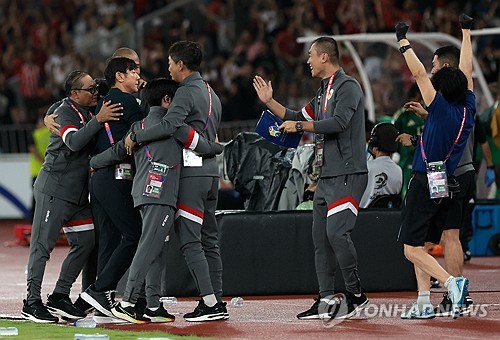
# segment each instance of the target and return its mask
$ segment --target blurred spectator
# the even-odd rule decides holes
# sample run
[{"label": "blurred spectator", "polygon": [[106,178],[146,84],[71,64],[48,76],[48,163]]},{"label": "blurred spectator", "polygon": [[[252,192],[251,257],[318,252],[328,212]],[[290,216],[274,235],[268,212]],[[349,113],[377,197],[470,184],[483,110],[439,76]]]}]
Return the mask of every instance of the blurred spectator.
[{"label": "blurred spectator", "polygon": [[[425,120],[406,108],[402,107],[394,113],[393,117],[394,119],[394,124],[397,130],[400,134],[405,133],[414,136],[421,135]],[[416,148],[415,146],[404,146],[400,143],[399,150],[400,157],[399,164],[403,172],[403,186],[402,195],[404,196],[406,192],[406,188],[412,172],[413,159]],[[418,102],[423,104],[423,100],[417,85],[415,83],[410,88],[407,95],[408,101]]]},{"label": "blurred spectator", "polygon": [[[45,115],[41,113],[38,117],[36,128],[30,136],[28,143],[28,149],[30,153],[30,171],[32,179],[32,183],[34,184],[39,172],[42,167],[44,160],[46,150],[49,143],[50,137],[50,132],[48,128],[44,125],[43,119]],[[31,214],[31,223],[33,220],[33,216],[35,208],[35,200],[34,195],[32,199]],[[58,107],[54,106],[52,112]]]},{"label": "blurred spectator", "polygon": [[[165,51],[173,42],[189,38],[203,44],[207,58],[203,66],[203,75],[220,95],[224,108],[224,120],[256,119],[260,112],[260,105],[254,96],[244,98],[245,108],[237,111],[233,108],[245,93],[245,73],[262,75],[267,79],[272,79],[277,98],[298,106],[304,105],[314,94],[312,90],[319,84],[309,76],[309,69],[303,61],[310,44],[297,44],[297,37],[314,37],[322,35],[393,31],[394,24],[402,20],[411,21],[412,27],[424,32],[442,32],[458,36],[459,30],[455,19],[460,11],[471,11],[475,18],[475,28],[500,27],[500,6],[498,1],[484,0],[439,1],[393,0],[213,0],[191,2],[155,19],[144,27],[143,46],[131,46],[131,31],[120,37],[119,32],[126,27],[134,27],[139,17],[172,4],[172,0],[71,1],[71,6],[62,6],[59,0],[14,0],[0,2],[0,46],[1,52],[0,69],[5,80],[0,79],[0,97],[9,99],[9,111],[18,106],[23,109],[13,116],[5,114],[5,100],[0,103],[0,123],[5,124],[16,123],[35,124],[37,110],[32,109],[32,104],[41,106],[48,97],[61,97],[61,81],[67,70],[78,68],[96,75],[100,75],[106,59],[119,45],[140,49],[144,76],[149,79],[160,76],[168,76]],[[374,95],[376,115],[386,112],[394,112],[403,104],[402,97],[413,81],[397,50],[384,44],[353,43],[368,73]],[[497,34],[477,38],[475,54],[488,82],[497,81],[499,72],[500,42]],[[358,72],[349,51],[342,45],[342,68],[360,81]],[[303,97],[294,96],[296,86]],[[24,100],[28,101],[29,111],[25,111]],[[9,84],[7,91],[2,83]],[[243,94],[236,94],[242,88]]]}]

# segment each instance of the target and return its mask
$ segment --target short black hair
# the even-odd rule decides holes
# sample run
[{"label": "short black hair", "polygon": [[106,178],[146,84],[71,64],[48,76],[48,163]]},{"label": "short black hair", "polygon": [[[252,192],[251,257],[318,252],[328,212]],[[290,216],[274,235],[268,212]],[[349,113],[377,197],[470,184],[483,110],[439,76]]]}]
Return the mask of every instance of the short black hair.
[{"label": "short black hair", "polygon": [[66,96],[70,97],[72,89],[80,89],[83,87],[83,83],[81,81],[82,78],[88,74],[82,71],[78,70],[73,70],[75,71],[70,72],[66,78],[65,80],[64,87]]},{"label": "short black hair", "polygon": [[171,46],[168,53],[171,59],[175,62],[182,60],[184,64],[189,70],[197,72],[201,71],[201,64],[203,56],[202,50],[200,44],[196,42],[190,41],[178,41]]},{"label": "short black hair", "polygon": [[114,86],[116,82],[116,72],[120,72],[125,73],[130,70],[136,70],[138,67],[134,61],[128,58],[122,57],[114,57],[109,59],[108,59],[104,73],[104,76],[106,80],[106,83],[108,86],[110,88]]},{"label": "short black hair", "polygon": [[335,39],[334,39],[330,37],[319,37],[313,41],[312,45],[315,45],[315,47],[319,53],[327,53],[332,64],[337,65],[339,64],[339,52],[338,45]]},{"label": "short black hair", "polygon": [[448,63],[450,67],[458,68],[460,59],[460,50],[456,47],[451,45],[447,45],[439,48],[434,52],[434,55],[439,59],[441,63]]},{"label": "short black hair", "polygon": [[381,122],[374,126],[371,132],[371,137],[368,143],[370,148],[378,147],[381,152],[392,154],[398,150],[398,143],[396,139],[399,134],[395,126],[391,123],[385,122]]},{"label": "short black hair", "polygon": [[167,94],[172,100],[178,87],[178,85],[175,81],[165,78],[155,78],[147,83],[143,93],[145,101],[151,106],[161,106],[162,100]]},{"label": "short black hair", "polygon": [[432,76],[431,81],[433,85],[435,90],[439,92],[449,103],[461,104],[465,104],[468,83],[465,75],[460,69],[453,67],[444,67],[437,72]]}]

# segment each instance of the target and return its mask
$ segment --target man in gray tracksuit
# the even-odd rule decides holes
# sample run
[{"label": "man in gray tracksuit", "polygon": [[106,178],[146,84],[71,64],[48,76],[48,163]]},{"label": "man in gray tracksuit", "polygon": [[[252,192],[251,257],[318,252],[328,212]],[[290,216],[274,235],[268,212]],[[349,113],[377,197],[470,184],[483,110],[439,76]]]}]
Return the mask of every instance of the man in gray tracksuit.
[{"label": "man in gray tracksuit", "polygon": [[[28,267],[27,282],[28,293],[22,309],[23,317],[36,322],[57,322],[58,318],[52,315],[41,302],[41,287],[46,264],[59,237],[62,226],[70,246],[70,250],[62,265],[59,277],[53,292],[48,298],[47,306],[50,311],[66,319],[76,319],[85,317],[85,313],[74,307],[69,297],[70,289],[83,267],[94,245],[94,227],[88,197],[88,184],[89,156],[92,149],[92,139],[101,127],[101,123],[111,120],[118,120],[117,115],[107,104],[94,118],[89,108],[96,105],[98,93],[93,77],[81,71],[72,71],[65,80],[65,89],[68,96],[54,111],[57,116],[56,121],[62,127],[61,136],[51,135],[43,166],[34,185],[34,194],[36,205],[32,229]],[[110,107],[120,109],[118,104]]]},{"label": "man in gray tracksuit", "polygon": [[[174,321],[175,317],[167,312],[161,304],[158,308],[148,308],[144,311],[136,308],[135,304],[139,297],[144,297],[144,282],[147,274],[152,270],[161,270],[157,267],[161,252],[165,250],[163,244],[174,222],[174,213],[178,198],[179,176],[180,176],[183,144],[189,143],[189,148],[199,154],[212,157],[223,150],[221,145],[208,141],[202,137],[192,128],[184,124],[175,133],[173,137],[149,143],[136,150],[134,154],[136,173],[133,181],[132,192],[135,207],[139,207],[142,217],[142,233],[138,248],[131,265],[123,301],[112,309],[112,313],[119,318],[136,323],[143,323],[151,321],[164,322]],[[163,78],[159,78],[149,81],[144,91],[144,96],[151,108],[148,115],[144,120],[134,123],[131,127],[131,132],[135,133],[151,127],[158,123],[164,118],[174,117],[175,113],[166,113],[178,85],[174,81]],[[124,142],[120,141],[104,152],[93,157],[91,161],[91,168],[101,168],[120,161],[127,157]]]},{"label": "man in gray tracksuit", "polygon": [[[308,62],[313,77],[322,78],[321,86],[313,100],[300,111],[294,111],[287,109],[272,98],[272,86],[259,76],[254,77],[254,87],[259,97],[273,113],[286,121],[279,128],[287,133],[306,131],[315,133],[315,164],[320,170],[319,182],[314,196],[312,237],[315,248],[315,262],[320,296],[308,310],[297,315],[298,319],[345,318],[354,315],[356,311],[367,305],[368,300],[361,289],[357,269],[357,254],[350,235],[354,227],[359,209],[359,204],[367,183],[367,168],[365,152],[364,117],[364,105],[362,91],[357,81],[346,75],[340,67],[338,46],[334,38],[322,37],[315,40],[310,48]],[[341,270],[347,291],[345,295],[332,297],[334,293],[334,276],[337,260]],[[336,303],[347,308],[333,308]]]},{"label": "man in gray tracksuit", "polygon": [[[193,312],[184,315],[184,320],[193,321],[224,320],[228,318],[226,304],[222,302],[222,262],[220,256],[217,224],[215,214],[217,201],[219,172],[215,158],[201,159],[184,148],[175,228],[178,235],[182,251],[202,298]],[[179,88],[167,114],[160,124],[127,137],[126,144],[129,150],[134,144],[147,142],[168,137],[174,130],[175,124],[170,116],[171,113],[181,113],[185,122],[210,141],[215,141],[222,111],[220,100],[211,88],[202,78],[199,72],[202,59],[202,52],[198,43],[187,41],[181,41],[172,45],[169,51],[169,71],[173,79],[179,83]]]}]

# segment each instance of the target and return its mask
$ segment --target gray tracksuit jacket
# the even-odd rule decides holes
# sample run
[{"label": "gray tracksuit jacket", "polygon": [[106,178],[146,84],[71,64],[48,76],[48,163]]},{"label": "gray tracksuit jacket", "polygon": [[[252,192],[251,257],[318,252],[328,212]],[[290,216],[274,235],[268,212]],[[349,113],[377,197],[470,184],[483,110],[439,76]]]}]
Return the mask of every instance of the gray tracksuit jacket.
[{"label": "gray tracksuit jacket", "polygon": [[[88,203],[88,185],[89,157],[93,148],[93,138],[102,125],[91,115],[89,107],[84,107],[66,97],[58,108],[53,112],[59,116],[54,120],[61,125],[61,137],[51,134],[49,144],[47,148],[43,165],[34,185],[36,189],[44,193],[75,204],[82,205]],[[76,107],[77,111],[71,107],[70,102]]]},{"label": "gray tracksuit jacket", "polygon": [[[147,204],[155,204],[176,206],[178,196],[179,178],[181,172],[182,152],[183,146],[189,148],[198,153],[210,157],[222,152],[223,147],[216,143],[209,142],[203,138],[196,136],[194,129],[184,124],[175,132],[173,138],[168,138],[148,143],[141,146],[134,150],[134,158],[136,169],[136,173],[133,180],[132,195],[135,207]],[[162,192],[159,198],[150,197],[143,195],[145,188],[147,179],[151,165],[151,161],[164,164],[169,167],[163,186]],[[127,157],[123,140],[120,141],[101,153],[93,157],[90,162],[90,166],[95,169],[102,168],[118,162]],[[170,111],[158,106],[154,106],[150,108],[148,116],[141,121],[133,123],[130,130],[137,134],[159,123],[170,115]],[[146,146],[151,156],[150,162],[146,150]]]},{"label": "gray tracksuit jacket", "polygon": [[[166,115],[160,123],[145,130],[136,132],[136,138],[137,142],[142,143],[166,138],[172,135],[184,122],[190,126],[209,141],[215,141],[218,127],[220,123],[222,111],[222,106],[219,98],[213,90],[209,88],[198,72],[194,72],[181,82],[178,88]],[[219,177],[219,169],[215,157],[203,159],[203,167],[182,167],[181,178],[188,177]]]},{"label": "gray tracksuit jacket", "polygon": [[312,101],[300,111],[294,111],[286,108],[285,120],[307,121],[314,121],[315,135],[324,134],[324,149],[323,164],[320,175],[321,178],[360,173],[367,173],[365,146],[364,100],[360,86],[355,79],[345,74],[340,68],[336,73],[328,97],[326,113],[324,110],[325,100],[324,96],[330,77],[323,79],[321,85]]}]

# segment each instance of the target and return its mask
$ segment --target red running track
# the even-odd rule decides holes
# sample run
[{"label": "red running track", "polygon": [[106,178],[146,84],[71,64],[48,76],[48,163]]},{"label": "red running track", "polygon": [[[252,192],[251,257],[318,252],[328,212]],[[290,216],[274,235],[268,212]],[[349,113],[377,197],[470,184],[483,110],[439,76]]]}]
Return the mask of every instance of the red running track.
[{"label": "red running track", "polygon": [[[242,339],[300,339],[335,338],[342,339],[367,338],[374,339],[391,337],[398,338],[416,339],[437,337],[454,339],[461,338],[500,338],[500,257],[474,257],[471,262],[465,266],[464,273],[471,281],[470,292],[475,304],[473,316],[461,317],[455,321],[450,318],[437,318],[430,320],[400,320],[401,308],[410,307],[416,296],[416,292],[382,293],[367,294],[372,305],[357,318],[348,320],[334,325],[317,321],[304,321],[296,319],[296,314],[310,307],[313,296],[279,296],[243,297],[245,302],[243,308],[228,306],[230,320],[204,323],[189,323],[183,320],[182,314],[189,312],[197,305],[196,298],[180,298],[178,304],[168,309],[178,317],[175,322],[168,324],[135,325],[131,324],[115,325],[107,325],[106,328],[126,330],[159,330],[178,335],[193,335],[207,337]],[[4,242],[13,240],[12,223],[0,223],[0,259],[3,282],[0,292],[0,313],[5,317],[19,317],[23,299],[26,293],[25,270],[29,249],[25,247],[4,247]],[[68,247],[56,247],[47,266],[42,296],[49,294],[54,287],[62,260],[68,250]],[[433,289],[431,296],[432,301],[436,304],[441,300],[444,289]],[[72,294],[73,301],[81,289],[80,282],[76,282]],[[225,301],[230,301],[231,297],[226,297]]]}]

